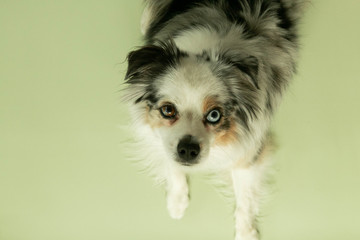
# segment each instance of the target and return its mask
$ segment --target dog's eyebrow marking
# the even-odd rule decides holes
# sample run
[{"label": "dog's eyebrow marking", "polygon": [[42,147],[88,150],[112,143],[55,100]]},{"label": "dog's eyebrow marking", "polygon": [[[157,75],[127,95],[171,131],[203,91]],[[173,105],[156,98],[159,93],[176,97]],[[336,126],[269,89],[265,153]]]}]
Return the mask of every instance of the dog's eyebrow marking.
[{"label": "dog's eyebrow marking", "polygon": [[218,96],[214,95],[215,96],[208,96],[204,99],[202,108],[203,112],[203,113],[207,113],[210,110],[214,108],[219,106],[219,102],[217,100]]}]

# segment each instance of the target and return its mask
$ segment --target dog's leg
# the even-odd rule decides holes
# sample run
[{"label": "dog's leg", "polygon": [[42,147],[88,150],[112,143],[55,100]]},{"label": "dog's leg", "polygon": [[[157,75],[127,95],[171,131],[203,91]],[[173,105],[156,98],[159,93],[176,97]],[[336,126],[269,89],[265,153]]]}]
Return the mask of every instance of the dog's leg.
[{"label": "dog's leg", "polygon": [[188,206],[189,202],[189,193],[186,175],[182,172],[178,170],[174,169],[170,169],[167,178],[167,208],[171,217],[174,219],[181,219],[183,216],[185,211]]},{"label": "dog's leg", "polygon": [[232,177],[235,196],[236,203],[235,216],[235,227],[236,235],[235,240],[259,240],[259,235],[256,223],[256,217],[258,214],[259,206],[259,194],[261,182],[256,171],[256,167],[252,167],[248,168],[237,168],[232,171]]}]

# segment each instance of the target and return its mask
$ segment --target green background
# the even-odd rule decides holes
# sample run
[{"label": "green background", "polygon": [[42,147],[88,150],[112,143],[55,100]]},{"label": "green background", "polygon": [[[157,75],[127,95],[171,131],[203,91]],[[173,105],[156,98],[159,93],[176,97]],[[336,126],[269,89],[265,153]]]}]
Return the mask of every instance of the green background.
[{"label": "green background", "polygon": [[[7,240],[136,240],[140,239],[173,240],[188,239],[229,240],[233,238],[232,209],[216,191],[200,177],[195,177],[191,184],[192,195],[191,204],[184,219],[177,221],[170,219],[166,211],[163,189],[155,187],[151,179],[143,174],[124,158],[124,143],[129,132],[125,126],[128,121],[127,109],[120,103],[120,89],[126,67],[125,58],[128,51],[141,44],[139,21],[142,9],[140,0],[73,1],[0,0],[0,240]],[[273,125],[280,147],[276,155],[274,194],[263,209],[260,223],[264,240],[351,240],[360,239],[360,68],[360,0],[314,0],[309,7],[301,28],[302,36],[302,47],[298,73],[277,114]]]}]

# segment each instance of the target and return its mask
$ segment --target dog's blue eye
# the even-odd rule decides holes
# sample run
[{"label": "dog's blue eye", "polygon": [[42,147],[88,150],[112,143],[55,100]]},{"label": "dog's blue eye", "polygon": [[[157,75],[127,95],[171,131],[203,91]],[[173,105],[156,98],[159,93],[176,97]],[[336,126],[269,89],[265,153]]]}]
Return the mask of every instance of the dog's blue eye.
[{"label": "dog's blue eye", "polygon": [[210,111],[207,116],[206,118],[208,122],[214,124],[220,121],[221,117],[221,114],[219,110],[215,109],[211,111]]}]

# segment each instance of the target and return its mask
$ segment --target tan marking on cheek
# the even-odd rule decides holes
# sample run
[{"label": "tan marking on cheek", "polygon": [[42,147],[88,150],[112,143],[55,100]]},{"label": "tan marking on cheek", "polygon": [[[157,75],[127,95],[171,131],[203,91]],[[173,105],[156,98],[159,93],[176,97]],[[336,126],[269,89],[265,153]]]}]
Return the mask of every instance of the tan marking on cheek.
[{"label": "tan marking on cheek", "polygon": [[230,144],[236,141],[238,137],[237,131],[236,130],[236,126],[233,120],[231,120],[230,124],[230,128],[226,130],[223,130],[217,133],[215,139],[214,144],[217,145],[222,146]]}]

